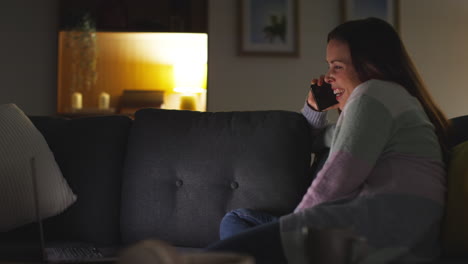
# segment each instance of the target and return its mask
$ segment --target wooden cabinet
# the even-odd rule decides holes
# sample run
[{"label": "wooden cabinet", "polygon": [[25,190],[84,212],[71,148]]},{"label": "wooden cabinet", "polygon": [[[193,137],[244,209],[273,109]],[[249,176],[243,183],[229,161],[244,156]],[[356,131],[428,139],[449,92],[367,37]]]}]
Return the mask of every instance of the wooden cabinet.
[{"label": "wooden cabinet", "polygon": [[114,31],[137,32],[194,32],[207,33],[207,0],[60,0],[60,29],[63,30],[79,27],[82,20],[85,15],[89,15],[97,31]]}]

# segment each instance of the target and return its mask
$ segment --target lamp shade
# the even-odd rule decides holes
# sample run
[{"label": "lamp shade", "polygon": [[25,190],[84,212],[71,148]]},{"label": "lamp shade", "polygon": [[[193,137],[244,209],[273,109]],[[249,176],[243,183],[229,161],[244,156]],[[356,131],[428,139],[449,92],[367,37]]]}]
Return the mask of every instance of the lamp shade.
[{"label": "lamp shade", "polygon": [[203,92],[206,85],[206,63],[191,63],[187,62],[185,63],[178,63],[173,65],[174,91],[181,93],[198,93]]}]

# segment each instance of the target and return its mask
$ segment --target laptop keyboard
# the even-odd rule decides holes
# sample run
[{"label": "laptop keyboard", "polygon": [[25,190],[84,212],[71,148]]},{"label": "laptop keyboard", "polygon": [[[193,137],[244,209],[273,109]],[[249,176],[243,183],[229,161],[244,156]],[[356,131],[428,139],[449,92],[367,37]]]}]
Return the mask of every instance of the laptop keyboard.
[{"label": "laptop keyboard", "polygon": [[96,248],[92,247],[65,247],[61,248],[48,248],[46,249],[48,256],[54,258],[68,260],[91,259],[102,258],[103,256],[101,252]]}]

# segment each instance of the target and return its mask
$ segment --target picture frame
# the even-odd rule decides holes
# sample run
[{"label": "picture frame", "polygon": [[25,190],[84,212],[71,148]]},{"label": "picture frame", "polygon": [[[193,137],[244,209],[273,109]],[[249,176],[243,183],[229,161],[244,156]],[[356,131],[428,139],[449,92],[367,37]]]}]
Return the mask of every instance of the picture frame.
[{"label": "picture frame", "polygon": [[361,19],[369,17],[376,17],[382,19],[386,21],[394,27],[396,31],[399,31],[399,0],[341,0],[341,17],[343,22],[350,20]]},{"label": "picture frame", "polygon": [[297,57],[299,53],[298,4],[298,0],[238,0],[238,54],[241,56],[276,56]]}]

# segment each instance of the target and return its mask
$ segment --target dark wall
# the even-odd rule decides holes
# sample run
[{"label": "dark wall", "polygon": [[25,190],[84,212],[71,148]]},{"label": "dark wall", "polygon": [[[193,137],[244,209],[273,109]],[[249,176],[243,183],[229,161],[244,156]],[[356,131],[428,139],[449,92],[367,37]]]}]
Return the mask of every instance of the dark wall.
[{"label": "dark wall", "polygon": [[0,11],[0,56],[1,60],[0,67],[0,104],[9,103],[14,103],[29,114],[39,115],[46,114],[54,114],[56,109],[57,38],[58,20],[58,0],[2,0]]}]

